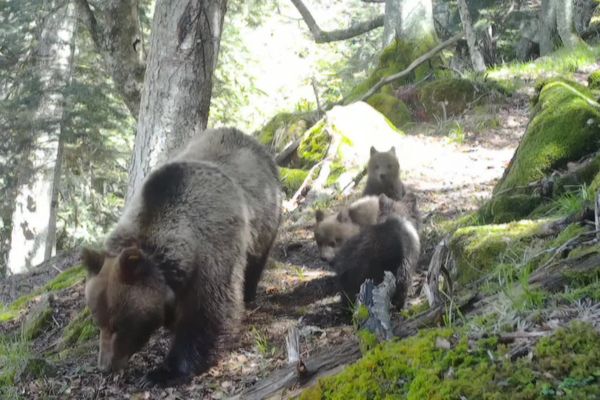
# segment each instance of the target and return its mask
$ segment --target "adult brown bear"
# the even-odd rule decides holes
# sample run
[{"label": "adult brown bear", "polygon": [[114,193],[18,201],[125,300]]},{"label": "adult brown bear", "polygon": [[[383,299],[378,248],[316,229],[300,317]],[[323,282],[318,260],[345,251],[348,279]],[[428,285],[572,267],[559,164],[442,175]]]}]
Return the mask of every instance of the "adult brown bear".
[{"label": "adult brown bear", "polygon": [[223,128],[206,131],[192,140],[187,147],[149,174],[124,211],[115,229],[109,236],[102,252],[84,249],[83,256],[89,275],[86,285],[86,300],[101,331],[99,365],[103,369],[117,370],[123,368],[132,354],[141,349],[155,330],[164,325],[175,333],[171,348],[162,365],[147,374],[143,384],[172,384],[199,373],[211,366],[219,349],[236,333],[244,301],[252,300],[280,222],[281,206],[281,191],[276,166],[267,151],[252,138],[235,129]]}]

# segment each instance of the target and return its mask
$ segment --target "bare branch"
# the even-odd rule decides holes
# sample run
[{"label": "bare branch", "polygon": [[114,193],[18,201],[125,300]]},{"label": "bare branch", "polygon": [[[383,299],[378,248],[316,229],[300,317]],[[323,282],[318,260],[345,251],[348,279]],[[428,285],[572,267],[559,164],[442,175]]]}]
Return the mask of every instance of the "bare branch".
[{"label": "bare branch", "polygon": [[465,33],[461,32],[438,45],[416,59],[404,70],[395,74],[383,78],[368,91],[360,97],[357,101],[364,101],[376,93],[383,86],[401,78],[407,75],[419,66],[429,60],[439,52],[455,43],[463,37]]},{"label": "bare branch", "polygon": [[364,21],[356,24],[346,29],[336,30],[327,32],[322,30],[318,25],[316,21],[302,0],[290,0],[298,10],[306,23],[316,43],[324,43],[344,40],[355,37],[380,27],[384,26],[384,15],[380,15],[368,21]]}]

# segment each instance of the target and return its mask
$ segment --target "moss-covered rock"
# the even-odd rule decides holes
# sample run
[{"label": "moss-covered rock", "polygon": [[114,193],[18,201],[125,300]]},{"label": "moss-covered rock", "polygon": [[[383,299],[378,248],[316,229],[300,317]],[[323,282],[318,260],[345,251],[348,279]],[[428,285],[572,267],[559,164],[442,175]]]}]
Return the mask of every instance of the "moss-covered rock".
[{"label": "moss-covered rock", "polygon": [[544,199],[531,193],[529,194],[508,194],[495,196],[483,205],[479,211],[479,219],[485,223],[499,224],[517,220],[526,217],[538,207]]},{"label": "moss-covered rock", "polygon": [[419,89],[419,98],[428,115],[438,117],[460,115],[476,98],[478,89],[472,81],[466,79],[452,78],[433,80],[425,84]]},{"label": "moss-covered rock", "polygon": [[308,175],[309,171],[300,169],[283,168],[283,167],[279,169],[280,177],[284,191],[288,196],[293,195],[300,187]]},{"label": "moss-covered rock", "polygon": [[[345,100],[346,104],[356,101],[358,99],[378,82],[383,78],[402,71],[408,67],[411,62],[432,48],[437,44],[437,39],[433,37],[428,38],[424,38],[418,42],[396,40],[385,49],[380,55],[378,65],[365,81],[362,82],[354,88]],[[412,74],[391,84],[389,84],[395,87],[410,82],[421,79],[431,73],[439,77],[443,76],[444,72],[436,68],[442,65],[440,57],[434,58],[429,63],[425,63],[414,70]],[[385,87],[380,90],[380,93],[386,93]]]},{"label": "moss-covered rock", "polygon": [[366,102],[386,117],[395,127],[399,127],[411,121],[411,114],[407,106],[403,102],[392,95],[384,93],[379,93],[370,97]]},{"label": "moss-covered rock", "polygon": [[283,112],[274,116],[257,134],[257,139],[263,144],[270,147],[276,152],[280,151],[290,142],[297,139],[316,122],[317,114],[312,112],[296,113],[291,113]]},{"label": "moss-covered rock", "polygon": [[591,89],[597,90],[600,89],[600,70],[596,70],[589,75],[587,79],[588,87]]},{"label": "moss-covered rock", "polygon": [[544,219],[534,221],[526,220],[505,224],[493,225],[471,226],[458,229],[451,237],[450,246],[457,262],[458,282],[462,284],[467,284],[489,272],[500,262],[500,258],[509,246],[512,251],[516,251],[515,245],[543,232],[547,227],[549,220]]},{"label": "moss-covered rock", "polygon": [[[560,329],[551,336],[540,340],[533,350],[534,357],[511,361],[511,357],[504,357],[505,350],[494,337],[470,343],[467,337],[449,329],[423,330],[415,337],[400,341],[385,342],[366,354],[363,358],[337,375],[319,380],[318,384],[307,390],[299,397],[304,400],[329,399],[386,399],[399,398],[412,400],[429,399],[434,400],[467,398],[472,399],[516,400],[551,398],[590,399],[600,397],[600,335],[590,324],[572,323],[568,328]],[[449,349],[438,346],[439,338],[448,342],[453,346]]]},{"label": "moss-covered rock", "polygon": [[575,161],[586,155],[598,150],[600,146],[600,106],[586,88],[575,83],[558,79],[554,79],[543,83],[535,103],[534,113],[527,130],[503,178],[494,189],[494,193],[504,192],[540,179],[545,175],[557,169],[565,167],[569,161]]},{"label": "moss-covered rock", "polygon": [[306,133],[297,150],[300,162],[300,168],[307,168],[322,160],[327,153],[328,147],[331,140],[331,136],[328,131],[329,127],[326,119],[323,119],[316,124]]}]

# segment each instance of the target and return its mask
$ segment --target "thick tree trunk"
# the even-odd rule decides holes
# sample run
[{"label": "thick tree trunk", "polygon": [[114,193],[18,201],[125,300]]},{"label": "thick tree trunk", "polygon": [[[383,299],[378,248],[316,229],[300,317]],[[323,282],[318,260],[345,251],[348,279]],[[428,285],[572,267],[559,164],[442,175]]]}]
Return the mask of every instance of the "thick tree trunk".
[{"label": "thick tree trunk", "polygon": [[130,177],[127,197],[130,198],[146,174],[171,151],[182,144],[186,139],[201,132],[206,128],[211,97],[213,73],[216,64],[227,0],[159,0],[155,8],[150,47],[143,89],[133,156],[130,168]]},{"label": "thick tree trunk", "polygon": [[15,208],[12,220],[11,245],[8,258],[8,271],[12,273],[22,272],[28,267],[39,264],[51,255],[54,247],[55,229],[55,219],[56,189],[60,165],[61,134],[64,110],[64,90],[71,78],[74,49],[74,33],[76,24],[75,5],[71,2],[49,1],[48,6],[49,13],[43,23],[32,74],[38,78],[41,95],[33,114],[35,119],[33,124],[32,141],[20,167]]},{"label": "thick tree trunk", "polygon": [[474,70],[478,72],[483,72],[486,68],[484,59],[477,45],[476,35],[474,31],[470,14],[465,0],[458,0],[458,5],[460,16],[468,46],[472,65]]},{"label": "thick tree trunk", "polygon": [[541,55],[545,55],[555,50],[557,42],[561,42],[566,48],[571,48],[582,42],[575,30],[573,12],[573,4],[572,0],[542,0],[540,23],[540,51]]},{"label": "thick tree trunk", "polygon": [[111,75],[116,87],[134,118],[138,118],[141,93],[145,67],[143,49],[143,40],[139,18],[139,0],[108,0],[94,1],[94,12],[87,0],[76,0],[78,10],[91,34],[96,49],[102,56],[108,71]]},{"label": "thick tree trunk", "polygon": [[556,17],[557,29],[561,40],[564,46],[568,48],[573,48],[581,41],[575,30],[573,15],[573,5],[572,0],[554,0],[556,9]]}]

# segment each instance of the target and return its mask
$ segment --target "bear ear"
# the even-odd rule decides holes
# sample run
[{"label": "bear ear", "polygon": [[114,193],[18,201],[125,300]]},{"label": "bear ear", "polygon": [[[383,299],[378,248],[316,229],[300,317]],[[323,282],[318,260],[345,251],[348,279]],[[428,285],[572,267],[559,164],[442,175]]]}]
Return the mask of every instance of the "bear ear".
[{"label": "bear ear", "polygon": [[341,210],[337,215],[337,221],[341,223],[346,223],[351,221],[350,216],[348,210],[344,209],[345,210]]},{"label": "bear ear", "polygon": [[316,210],[315,217],[316,215],[316,222],[319,223],[323,221],[325,216],[322,210]]},{"label": "bear ear", "polygon": [[81,252],[82,263],[88,271],[88,275],[93,276],[97,275],[100,271],[104,263],[105,253],[86,247],[84,247]]},{"label": "bear ear", "polygon": [[129,284],[133,283],[140,277],[142,270],[142,263],[144,259],[143,255],[139,248],[135,245],[130,247],[123,249],[118,259],[120,271],[120,277],[123,282]]},{"label": "bear ear", "polygon": [[396,153],[395,146],[392,146],[388,152],[389,153],[395,155]]},{"label": "bear ear", "polygon": [[373,156],[375,154],[377,154],[377,151],[374,146],[371,146],[370,151],[370,155]]}]

